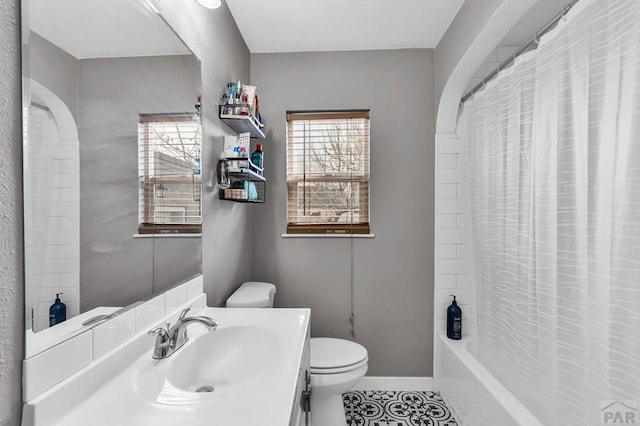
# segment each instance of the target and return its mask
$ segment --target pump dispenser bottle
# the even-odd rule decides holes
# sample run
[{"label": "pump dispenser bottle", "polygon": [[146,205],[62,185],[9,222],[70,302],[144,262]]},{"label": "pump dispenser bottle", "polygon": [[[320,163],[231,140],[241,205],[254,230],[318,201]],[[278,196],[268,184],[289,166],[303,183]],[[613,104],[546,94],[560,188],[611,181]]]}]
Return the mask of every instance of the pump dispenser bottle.
[{"label": "pump dispenser bottle", "polygon": [[447,338],[455,340],[460,340],[462,336],[461,330],[462,314],[461,308],[457,304],[455,295],[450,295],[454,298],[447,310]]},{"label": "pump dispenser bottle", "polygon": [[64,293],[57,293],[55,301],[51,306],[49,310],[49,319],[50,327],[65,321],[66,319],[66,305],[60,301],[59,295]]}]

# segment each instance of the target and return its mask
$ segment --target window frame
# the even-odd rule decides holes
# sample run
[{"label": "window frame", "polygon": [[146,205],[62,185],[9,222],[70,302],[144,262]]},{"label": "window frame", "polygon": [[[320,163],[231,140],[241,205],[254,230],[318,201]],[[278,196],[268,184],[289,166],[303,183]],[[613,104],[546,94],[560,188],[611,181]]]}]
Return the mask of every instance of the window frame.
[{"label": "window frame", "polygon": [[[144,206],[143,212],[138,212],[138,234],[144,235],[153,234],[194,234],[202,232],[202,170],[200,169],[199,195],[197,200],[199,203],[200,223],[170,224],[154,222],[156,203],[154,193],[154,186],[165,183],[193,184],[193,176],[190,183],[188,177],[180,177],[172,178],[168,176],[159,176],[150,177],[148,170],[150,169],[148,148],[149,134],[145,133],[144,137],[145,143],[145,152],[144,159],[140,159],[141,151],[138,145],[138,162],[144,162],[144,177],[139,168],[138,175],[138,193],[139,207]],[[139,115],[139,126],[148,123],[168,123],[177,122],[202,124],[194,113],[147,113]],[[200,153],[202,153],[202,127],[200,127]],[[138,144],[140,144],[141,132],[138,131]],[[144,130],[148,133],[148,126]]]},{"label": "window frame", "polygon": [[[369,110],[355,110],[307,111],[287,111],[286,159],[287,209],[287,220],[286,235],[313,234],[337,235],[351,234],[371,234],[370,185],[370,153],[371,149],[370,126],[370,117]],[[366,157],[365,170],[360,174],[339,174],[320,176],[290,176],[289,170],[293,147],[293,143],[290,139],[289,129],[291,121],[332,120],[345,120],[348,119],[363,119],[367,120]],[[345,182],[358,184],[358,210],[364,219],[359,223],[295,223],[290,221],[291,211],[291,200],[298,199],[299,183],[314,182],[326,183]]]}]

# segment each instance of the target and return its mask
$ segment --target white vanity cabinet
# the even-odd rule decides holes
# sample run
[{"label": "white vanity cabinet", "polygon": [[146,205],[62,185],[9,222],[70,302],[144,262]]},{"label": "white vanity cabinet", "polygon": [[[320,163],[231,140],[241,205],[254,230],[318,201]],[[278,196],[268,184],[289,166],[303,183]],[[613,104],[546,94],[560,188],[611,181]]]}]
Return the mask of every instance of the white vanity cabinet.
[{"label": "white vanity cabinet", "polygon": [[293,404],[289,426],[311,426],[310,400],[311,390],[310,384],[311,380],[310,371],[310,331],[308,327],[307,330],[300,366],[298,374],[295,393],[296,397]]}]

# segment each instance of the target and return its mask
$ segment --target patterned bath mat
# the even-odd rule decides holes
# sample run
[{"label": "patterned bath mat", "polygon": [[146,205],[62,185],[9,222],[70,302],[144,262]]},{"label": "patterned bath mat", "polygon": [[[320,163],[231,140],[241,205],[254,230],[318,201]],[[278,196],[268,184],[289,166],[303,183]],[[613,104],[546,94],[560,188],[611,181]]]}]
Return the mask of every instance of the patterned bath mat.
[{"label": "patterned bath mat", "polygon": [[435,392],[413,391],[351,391],[343,394],[343,400],[346,418],[348,426],[457,426],[455,419],[439,394]]}]

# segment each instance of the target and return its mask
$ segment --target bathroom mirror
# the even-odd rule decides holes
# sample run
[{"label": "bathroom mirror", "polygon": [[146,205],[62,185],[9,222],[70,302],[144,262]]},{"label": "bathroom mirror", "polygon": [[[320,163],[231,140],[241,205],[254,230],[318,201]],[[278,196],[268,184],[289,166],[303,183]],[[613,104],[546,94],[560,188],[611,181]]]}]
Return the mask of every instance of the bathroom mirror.
[{"label": "bathroom mirror", "polygon": [[[200,89],[200,62],[146,0],[24,0],[22,5],[24,129],[25,290],[27,347],[33,336],[56,329],[49,326],[49,310],[59,292],[66,307],[67,320],[99,308],[111,311],[148,298],[199,273],[201,269],[201,243],[199,234],[177,235],[138,234],[139,205],[144,204],[138,170],[138,137],[140,114],[196,113],[195,103]],[[193,179],[193,197],[199,197],[200,180]]]}]

